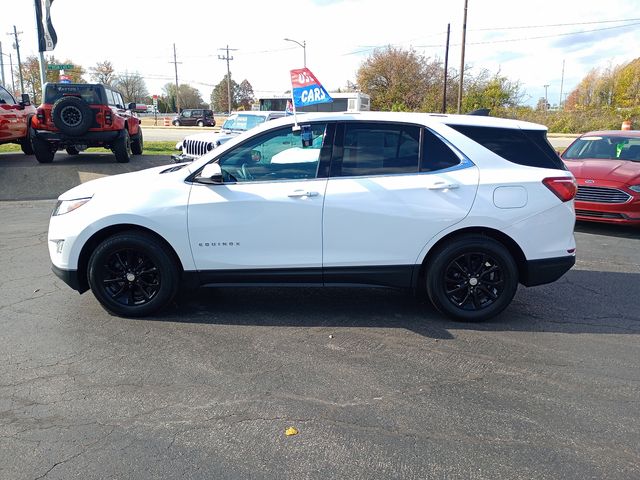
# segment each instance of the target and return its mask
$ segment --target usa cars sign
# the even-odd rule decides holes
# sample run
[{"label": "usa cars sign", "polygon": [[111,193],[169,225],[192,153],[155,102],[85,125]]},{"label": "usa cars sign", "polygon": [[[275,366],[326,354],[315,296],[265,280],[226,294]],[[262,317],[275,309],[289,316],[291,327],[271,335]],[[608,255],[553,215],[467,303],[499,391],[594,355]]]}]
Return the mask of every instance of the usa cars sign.
[{"label": "usa cars sign", "polygon": [[328,103],[334,101],[326,90],[308,68],[290,70],[293,95],[293,99],[295,107],[302,107],[322,103]]}]

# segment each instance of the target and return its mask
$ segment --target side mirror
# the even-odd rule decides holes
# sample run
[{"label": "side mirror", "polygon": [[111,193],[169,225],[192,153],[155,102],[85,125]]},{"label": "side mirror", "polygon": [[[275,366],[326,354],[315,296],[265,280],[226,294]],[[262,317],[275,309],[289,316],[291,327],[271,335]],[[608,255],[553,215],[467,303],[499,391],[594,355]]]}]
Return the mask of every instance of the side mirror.
[{"label": "side mirror", "polygon": [[222,171],[220,165],[217,163],[208,163],[202,170],[199,175],[195,177],[195,180],[200,183],[207,184],[222,184],[223,182]]},{"label": "side mirror", "polygon": [[24,93],[23,92],[21,96],[21,100],[20,104],[24,106],[28,106],[31,105],[30,98],[28,94]]}]

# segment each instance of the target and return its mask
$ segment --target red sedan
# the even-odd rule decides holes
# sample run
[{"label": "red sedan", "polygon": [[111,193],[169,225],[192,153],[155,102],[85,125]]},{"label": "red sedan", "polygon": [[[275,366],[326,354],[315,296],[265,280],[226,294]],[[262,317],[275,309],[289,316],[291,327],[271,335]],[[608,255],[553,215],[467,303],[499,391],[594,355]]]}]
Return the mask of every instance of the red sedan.
[{"label": "red sedan", "polygon": [[632,131],[597,131],[586,133],[575,140],[564,152],[561,157],[576,179],[578,186],[578,190],[575,199],[576,218],[579,220],[636,225],[640,227],[640,130]]}]

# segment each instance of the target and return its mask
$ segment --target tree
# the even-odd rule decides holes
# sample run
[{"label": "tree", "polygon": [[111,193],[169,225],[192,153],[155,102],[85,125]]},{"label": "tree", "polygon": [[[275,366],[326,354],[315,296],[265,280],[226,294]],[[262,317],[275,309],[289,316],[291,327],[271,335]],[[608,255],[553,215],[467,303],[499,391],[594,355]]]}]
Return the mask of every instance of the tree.
[{"label": "tree", "polygon": [[116,78],[114,67],[110,61],[106,60],[105,61],[96,63],[97,64],[89,69],[91,78],[94,82],[103,84],[112,85]]},{"label": "tree", "polygon": [[[37,56],[31,55],[26,58],[22,63],[22,74],[25,87],[25,93],[29,93],[34,104],[39,104],[42,99],[42,86],[40,76],[40,64]],[[82,77],[86,71],[80,66],[76,65],[70,60],[60,61],[53,56],[51,56],[45,59],[45,82],[55,83],[60,81],[60,70],[48,70],[46,65],[53,64],[70,64],[75,65],[73,69],[64,71],[64,74],[74,83],[86,83]],[[14,74],[17,79],[20,74],[16,65]]]},{"label": "tree", "polygon": [[[180,84],[179,86],[178,93],[180,101],[180,106],[181,110],[185,108],[206,108],[207,106],[198,90],[186,84]],[[168,107],[168,109],[175,112],[177,110],[176,97],[176,88],[174,83],[168,83],[163,88],[164,95],[161,99]]]},{"label": "tree", "polygon": [[144,79],[137,73],[127,73],[114,77],[113,84],[120,92],[123,96],[126,104],[132,102],[137,103],[142,103],[149,94]]},{"label": "tree", "polygon": [[211,94],[211,105],[214,111],[225,112],[237,109],[238,106],[236,93],[239,87],[237,83],[232,78],[230,83],[231,91],[231,108],[229,108],[228,101],[227,78],[226,74],[221,81],[215,86]]},{"label": "tree", "polygon": [[389,46],[383,49],[376,49],[369,58],[364,61],[357,72],[357,83],[362,91],[371,96],[371,109],[376,110],[389,110],[416,111],[422,108],[425,97],[435,88],[441,84],[442,74],[439,60],[431,60],[410,50]]},{"label": "tree", "polygon": [[476,109],[487,108],[495,111],[511,107],[515,107],[521,103],[523,95],[521,91],[520,83],[509,80],[507,77],[501,76],[499,72],[493,75],[488,70],[484,69],[477,75],[468,75],[468,84],[465,85],[462,106],[465,113]]},{"label": "tree", "polygon": [[251,105],[255,102],[254,94],[252,86],[248,80],[244,79],[240,84],[237,89],[234,93],[234,98],[237,104],[237,108],[240,110],[251,110]]}]

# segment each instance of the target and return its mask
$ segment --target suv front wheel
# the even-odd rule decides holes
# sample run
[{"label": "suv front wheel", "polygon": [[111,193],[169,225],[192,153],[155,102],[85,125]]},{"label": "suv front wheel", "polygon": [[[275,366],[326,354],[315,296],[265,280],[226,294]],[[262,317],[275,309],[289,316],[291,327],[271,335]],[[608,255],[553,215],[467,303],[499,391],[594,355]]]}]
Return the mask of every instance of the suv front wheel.
[{"label": "suv front wheel", "polygon": [[168,305],[174,297],[178,289],[179,273],[178,268],[167,248],[153,236],[142,232],[129,231],[117,234],[104,240],[94,251],[88,263],[88,279],[91,290],[102,305],[113,314],[126,317],[136,317],[148,315]]},{"label": "suv front wheel", "polygon": [[143,152],[143,136],[142,131],[143,130],[139,129],[138,134],[133,136],[131,140],[131,150],[134,156],[135,155],[141,155]]},{"label": "suv front wheel", "polygon": [[131,147],[131,139],[129,134],[126,128],[120,132],[121,133],[114,143],[113,150],[117,163],[128,163],[132,154]]},{"label": "suv front wheel", "polygon": [[516,293],[518,282],[518,268],[510,252],[499,242],[491,238],[479,235],[466,235],[446,243],[435,251],[426,268],[426,289],[430,300],[441,313],[459,320],[471,322],[485,320],[502,312],[510,303]]}]

